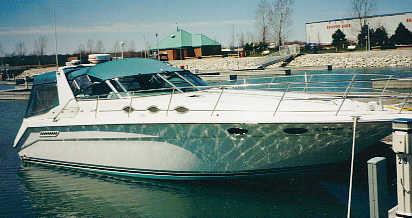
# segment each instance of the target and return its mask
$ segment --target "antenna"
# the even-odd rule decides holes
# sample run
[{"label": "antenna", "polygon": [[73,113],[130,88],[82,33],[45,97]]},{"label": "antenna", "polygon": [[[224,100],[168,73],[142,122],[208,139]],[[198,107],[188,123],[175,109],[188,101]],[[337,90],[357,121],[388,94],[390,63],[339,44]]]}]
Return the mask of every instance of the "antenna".
[{"label": "antenna", "polygon": [[50,0],[50,8],[51,16],[53,16],[54,37],[55,43],[55,50],[56,64],[56,68],[60,67],[59,66],[58,59],[58,52],[57,54],[58,48],[57,36],[56,21],[55,5],[55,1],[54,0]]}]

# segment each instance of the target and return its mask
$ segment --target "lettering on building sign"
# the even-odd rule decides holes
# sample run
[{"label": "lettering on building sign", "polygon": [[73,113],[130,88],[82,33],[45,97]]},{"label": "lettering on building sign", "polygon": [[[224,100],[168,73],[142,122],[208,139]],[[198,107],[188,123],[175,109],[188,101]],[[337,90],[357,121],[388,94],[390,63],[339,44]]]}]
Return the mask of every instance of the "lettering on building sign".
[{"label": "lettering on building sign", "polygon": [[332,29],[347,28],[349,28],[352,26],[349,24],[344,24],[342,25],[330,25],[325,28],[329,29],[327,30]]},{"label": "lettering on building sign", "polygon": [[406,22],[412,22],[412,18],[408,18],[407,17]]}]

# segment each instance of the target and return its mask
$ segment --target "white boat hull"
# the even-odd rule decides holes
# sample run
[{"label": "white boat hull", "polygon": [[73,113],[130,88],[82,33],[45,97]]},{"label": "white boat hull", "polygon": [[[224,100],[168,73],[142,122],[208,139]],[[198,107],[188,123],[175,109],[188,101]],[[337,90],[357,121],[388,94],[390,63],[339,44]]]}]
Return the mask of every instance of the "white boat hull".
[{"label": "white boat hull", "polygon": [[[248,176],[259,174],[282,172],[286,169],[296,169],[339,162],[350,158],[352,139],[352,123],[320,124],[287,124],[270,123],[266,124],[121,124],[60,127],[48,127],[28,128],[24,135],[18,148],[20,157],[26,161],[112,174],[139,177],[167,179],[209,179]],[[359,123],[357,130],[358,143],[356,147],[356,153],[391,133],[390,122],[382,123]],[[233,130],[230,134],[229,128]]]}]

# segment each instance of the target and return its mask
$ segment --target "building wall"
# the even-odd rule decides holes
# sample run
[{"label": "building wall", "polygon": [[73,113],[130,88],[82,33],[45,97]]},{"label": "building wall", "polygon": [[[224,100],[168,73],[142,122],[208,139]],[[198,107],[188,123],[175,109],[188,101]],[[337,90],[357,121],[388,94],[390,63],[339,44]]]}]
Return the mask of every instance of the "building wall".
[{"label": "building wall", "polygon": [[205,46],[194,48],[192,47],[188,47],[180,49],[167,49],[158,51],[162,54],[163,53],[167,53],[168,60],[179,60],[181,59],[181,55],[184,57],[194,57],[205,56],[209,55],[220,54],[221,50],[221,46],[217,46]]},{"label": "building wall", "polygon": [[[344,19],[346,20],[329,21],[313,23],[306,23],[306,42],[311,43],[324,45],[328,45],[332,43],[332,35],[337,29],[341,29],[341,30],[346,36],[349,41],[357,42],[357,37],[360,32],[361,28],[359,19]],[[405,27],[412,31],[412,13],[404,13],[402,14],[392,15],[371,17],[366,20],[367,24],[369,24],[371,28],[376,29],[382,26],[386,29],[389,37],[393,35],[396,29],[401,21],[405,26]]]},{"label": "building wall", "polygon": [[194,48],[194,56],[197,57],[198,57],[202,56],[202,51],[201,47],[196,47],[198,48]]},{"label": "building wall", "polygon": [[212,46],[205,46],[194,48],[195,57],[204,56],[220,54],[221,52],[221,46],[219,45],[214,45]]},{"label": "building wall", "polygon": [[177,56],[176,52],[177,51],[173,49],[170,49],[166,50],[160,50],[160,53],[162,53],[166,52],[167,54],[168,60],[175,60]]}]

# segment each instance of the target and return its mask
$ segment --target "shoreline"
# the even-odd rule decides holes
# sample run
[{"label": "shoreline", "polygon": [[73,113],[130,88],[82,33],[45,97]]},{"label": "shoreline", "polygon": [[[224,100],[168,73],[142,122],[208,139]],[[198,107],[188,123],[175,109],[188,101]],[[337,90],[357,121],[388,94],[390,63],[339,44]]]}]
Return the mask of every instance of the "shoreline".
[{"label": "shoreline", "polygon": [[[332,65],[333,69],[358,68],[375,68],[398,67],[412,67],[412,48],[405,48],[407,49],[384,50],[360,51],[356,51],[340,53],[308,54],[304,54],[297,57],[293,60],[285,67],[281,67],[282,62],[264,68],[267,70],[278,70],[280,71],[289,69],[300,70],[307,70],[307,68],[316,68],[311,70],[327,69],[327,65]],[[187,69],[193,72],[196,69],[202,72],[225,71],[231,71],[252,69],[258,67],[258,64],[266,57],[241,57],[243,58],[231,57],[220,58],[214,57],[209,58],[178,60],[169,61],[169,63],[176,67],[183,66]]]},{"label": "shoreline", "polygon": [[398,67],[404,67],[408,68],[412,67],[412,48],[407,49],[387,50],[357,51],[353,52],[337,53],[315,54],[308,54],[300,56],[291,61],[288,66],[291,67],[298,66],[296,67],[319,66],[323,66],[332,65],[333,69],[360,68],[375,68]]}]

